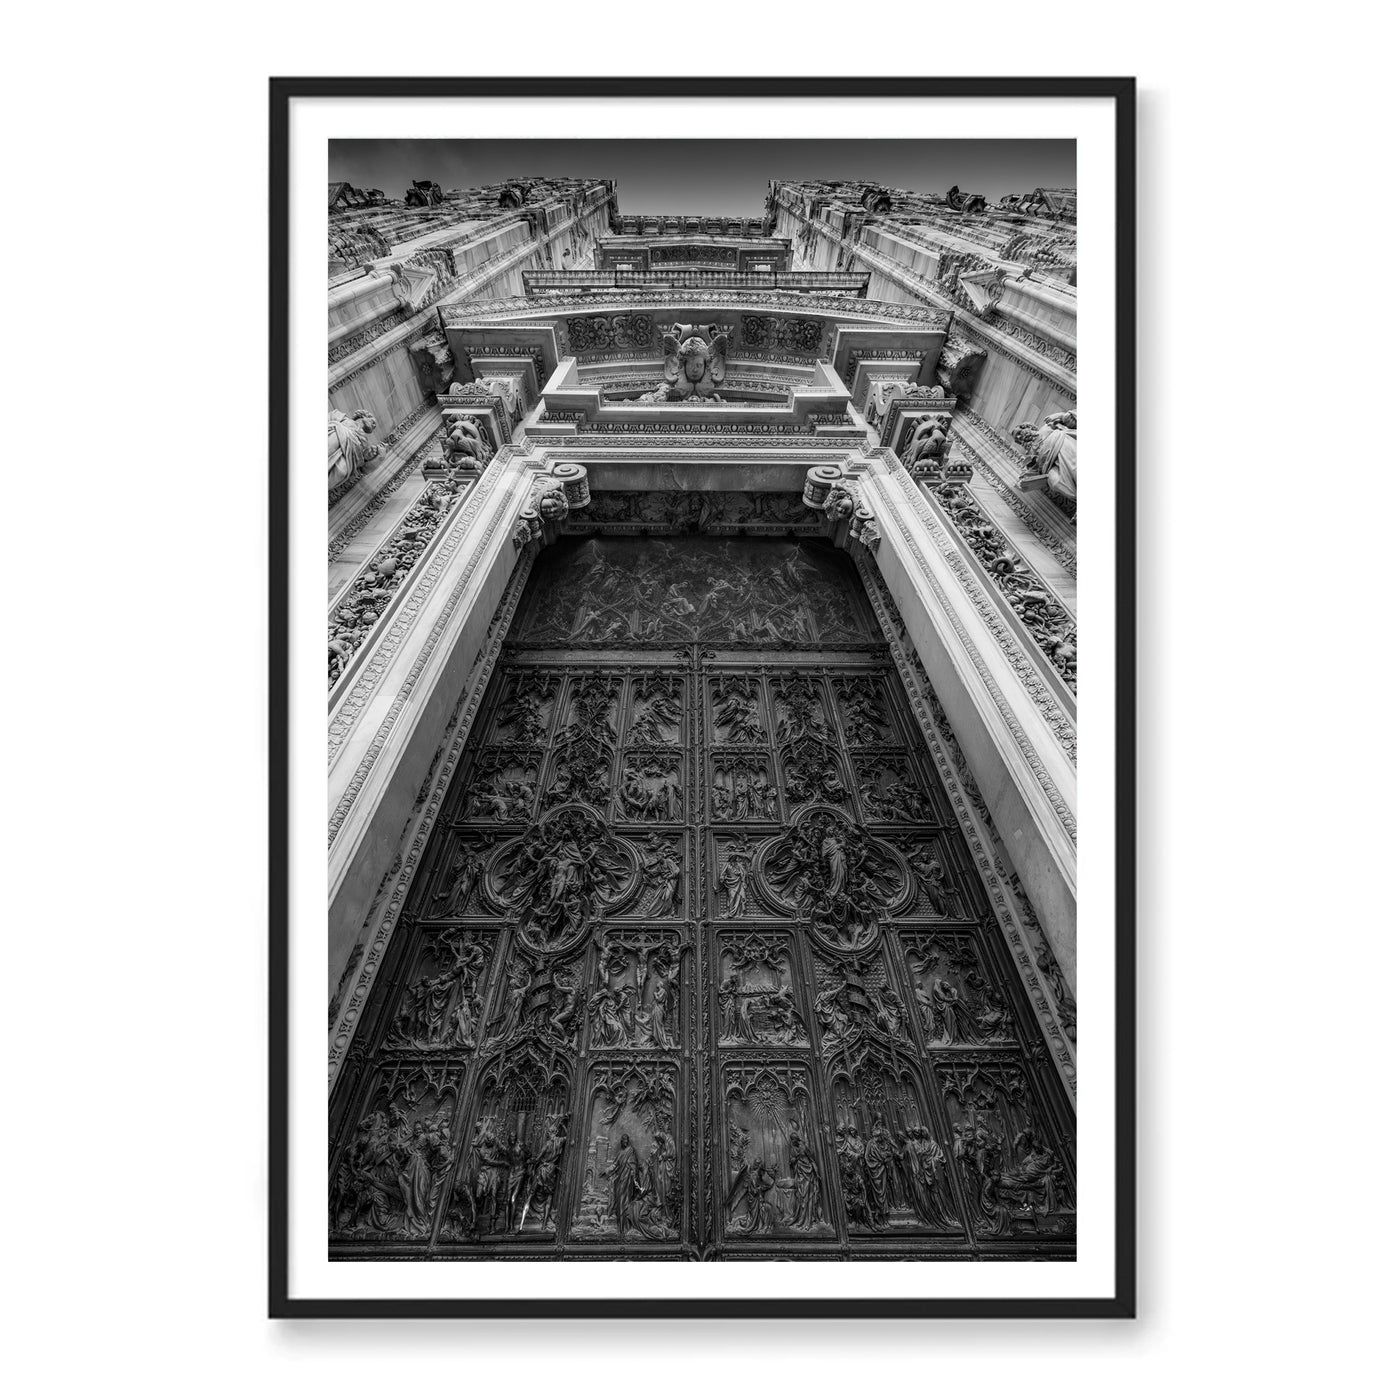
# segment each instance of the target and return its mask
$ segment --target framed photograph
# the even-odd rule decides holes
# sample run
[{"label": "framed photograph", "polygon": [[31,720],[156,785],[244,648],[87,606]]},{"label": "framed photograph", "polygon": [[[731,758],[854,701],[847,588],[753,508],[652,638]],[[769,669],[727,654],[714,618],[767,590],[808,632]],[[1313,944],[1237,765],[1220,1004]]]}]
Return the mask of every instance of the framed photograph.
[{"label": "framed photograph", "polygon": [[[273,1316],[1132,1316],[1134,1311],[1133,998],[1134,83],[1100,79],[858,80],[273,79],[271,86],[271,1311]],[[325,418],[328,492],[319,493],[312,460]]]}]

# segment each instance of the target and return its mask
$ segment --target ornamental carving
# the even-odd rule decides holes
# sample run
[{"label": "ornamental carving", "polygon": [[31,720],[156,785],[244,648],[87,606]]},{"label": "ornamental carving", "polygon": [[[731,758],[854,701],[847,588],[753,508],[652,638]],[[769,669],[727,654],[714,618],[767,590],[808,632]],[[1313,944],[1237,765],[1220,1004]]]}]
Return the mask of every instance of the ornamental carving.
[{"label": "ornamental carving", "polygon": [[742,645],[833,645],[863,641],[870,636],[864,612],[854,611],[850,593],[837,582],[826,559],[803,541],[785,541],[769,551],[764,541],[696,541],[696,549],[668,540],[588,539],[563,556],[551,583],[531,603],[541,640],[568,645],[665,644],[723,638]]},{"label": "ornamental carving", "polygon": [[477,1032],[483,1008],[481,989],[492,939],[461,931],[438,934],[426,945],[414,978],[401,998],[387,1043],[398,1049],[430,1050],[440,1048],[471,1049],[477,1044]]},{"label": "ornamental carving", "polygon": [[[542,553],[476,711],[462,709],[422,792],[437,821],[399,875],[382,918],[399,921],[389,944],[375,931],[373,987],[355,989],[357,1033],[333,1096],[328,1211],[332,1258],[458,1259],[971,1258],[1002,1247],[1017,1257],[1073,1258],[1073,1130],[1054,1068],[1029,1045],[1040,1019],[977,874],[977,862],[902,692],[846,556],[823,542],[686,537],[565,539]],[[658,610],[645,593],[597,586],[616,568],[620,581],[676,581],[698,608],[715,576],[732,580],[734,601],[705,613],[713,635],[646,641],[618,635]],[[824,583],[852,641],[745,645],[739,625],[768,587],[795,607],[809,605]],[[591,622],[569,640],[581,603],[625,617],[618,632]]]},{"label": "ornamental carving", "polygon": [[1039,428],[1028,422],[1019,424],[1013,431],[1013,439],[1024,449],[1026,454],[1019,485],[1022,490],[1046,490],[1072,504],[1077,498],[1077,413],[1070,412],[1048,416]]},{"label": "ornamental carving", "polygon": [[819,320],[771,316],[745,315],[740,318],[740,337],[743,348],[748,352],[779,351],[804,355],[818,356],[821,352],[824,335],[824,323]]},{"label": "ornamental carving", "polygon": [[1056,1235],[1073,1228],[1073,1191],[1064,1163],[1041,1126],[1026,1076],[1019,1068],[990,1062],[962,1067],[948,1066],[939,1074],[953,1126],[952,1158],[962,1177],[974,1214],[975,1233],[986,1236],[1030,1233]]},{"label": "ornamental carving", "polygon": [[936,471],[943,466],[947,458],[952,418],[947,412],[922,414],[916,419],[901,455],[901,461],[914,474]]},{"label": "ornamental carving", "polygon": [[430,398],[447,393],[452,384],[454,369],[454,359],[446,337],[439,328],[432,327],[419,339],[411,343],[408,348],[425,395]]},{"label": "ornamental carving", "polygon": [[949,333],[945,340],[936,368],[937,381],[950,395],[966,399],[975,389],[987,359],[987,351],[963,337]]},{"label": "ornamental carving", "polygon": [[444,478],[431,484],[332,608],[328,624],[328,684],[335,685],[381,616],[388,611],[411,570],[433,542],[466,487],[451,470]]},{"label": "ornamental carving", "polygon": [[1006,1002],[984,974],[975,939],[968,935],[942,933],[914,936],[905,941],[906,956],[917,1012],[917,1028],[928,1046],[1004,1044],[1013,1039],[1011,1016]]},{"label": "ornamental carving", "polygon": [[374,415],[365,410],[355,410],[348,414],[338,409],[331,409],[328,419],[328,489],[332,490],[349,482],[361,474],[366,464],[376,458],[382,450],[379,444],[371,443],[370,438],[378,426]]},{"label": "ornamental carving", "polygon": [[754,929],[720,935],[719,980],[716,992],[719,1043],[724,1046],[785,1046],[810,1044],[810,1034],[805,1017],[799,1006],[793,978],[793,962],[787,934]]},{"label": "ornamental carving", "polygon": [[779,907],[791,911],[819,944],[841,950],[869,947],[876,939],[880,920],[907,895],[907,882],[897,857],[887,844],[868,835],[840,811],[828,806],[816,806],[799,818],[789,830],[769,844],[756,864],[764,889]]},{"label": "ornamental carving", "polygon": [[636,402],[721,401],[716,387],[724,382],[726,370],[726,359],[730,346],[730,335],[717,325],[696,326],[676,323],[662,336],[665,356],[663,381],[655,390],[639,397]]},{"label": "ornamental carving", "polygon": [[806,1071],[792,1066],[760,1064],[729,1066],[725,1078],[725,1140],[728,1188],[722,1205],[725,1234],[745,1238],[791,1235],[831,1235],[830,1206],[814,1144],[810,1088]]},{"label": "ornamental carving", "polygon": [[1072,691],[1077,689],[1077,622],[988,517],[966,489],[955,483],[943,483],[933,490],[957,532],[975,552],[994,585],[1004,595],[1047,659]]},{"label": "ornamental carving", "polygon": [[571,353],[578,355],[617,349],[652,350],[655,340],[655,333],[651,317],[640,312],[608,316],[570,317],[566,319],[565,328]]},{"label": "ornamental carving", "polygon": [[599,1066],[591,1092],[583,1161],[581,1198],[570,1233],[573,1238],[674,1239],[678,1231],[683,1195],[675,1142],[675,1071],[670,1067],[636,1061]]},{"label": "ornamental carving", "polygon": [[829,531],[838,542],[848,539],[873,551],[878,548],[882,536],[873,512],[865,499],[859,478],[847,476],[841,468],[826,464],[809,469],[804,485],[803,500],[806,505],[819,512],[829,523]]},{"label": "ornamental carving", "polygon": [[600,917],[624,904],[636,890],[639,861],[631,846],[612,835],[596,811],[579,803],[554,809],[519,838],[506,844],[493,858],[486,878],[489,903],[519,919],[518,936],[525,947],[542,952],[561,951],[579,944]]}]

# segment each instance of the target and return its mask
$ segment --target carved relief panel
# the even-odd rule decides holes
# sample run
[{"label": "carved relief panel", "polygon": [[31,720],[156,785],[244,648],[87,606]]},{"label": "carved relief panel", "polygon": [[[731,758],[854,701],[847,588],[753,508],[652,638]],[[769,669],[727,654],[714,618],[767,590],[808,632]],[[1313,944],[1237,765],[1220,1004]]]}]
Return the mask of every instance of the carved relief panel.
[{"label": "carved relief panel", "polygon": [[951,1254],[1067,1257],[1073,1253],[1073,1122],[1035,1046],[1034,1021],[854,570],[824,540],[695,536],[571,538],[543,554],[469,737],[394,944],[333,1101],[329,1236],[334,1257],[932,1257]]}]

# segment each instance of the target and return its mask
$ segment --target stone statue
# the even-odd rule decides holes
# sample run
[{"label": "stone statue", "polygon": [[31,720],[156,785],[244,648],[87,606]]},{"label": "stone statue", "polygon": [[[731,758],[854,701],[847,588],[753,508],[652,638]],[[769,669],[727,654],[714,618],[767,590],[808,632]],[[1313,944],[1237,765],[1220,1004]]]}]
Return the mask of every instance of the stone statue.
[{"label": "stone statue", "polygon": [[1072,502],[1077,497],[1077,413],[1071,412],[1047,416],[1040,428],[1028,422],[1017,425],[1012,434],[1015,441],[1028,451],[1019,485],[1023,490],[1048,489]]},{"label": "stone statue", "polygon": [[382,449],[368,440],[377,429],[377,420],[366,410],[356,410],[348,415],[339,409],[331,409],[328,420],[328,487],[332,489],[349,481],[360,473],[364,466],[378,456]]},{"label": "stone statue", "polygon": [[488,439],[474,418],[465,417],[454,420],[448,430],[446,439],[449,464],[462,464],[468,460],[479,467],[485,465],[493,453]]},{"label": "stone statue", "polygon": [[[724,381],[730,337],[716,326],[693,326],[676,323],[662,338],[665,352],[664,381],[655,391],[640,398],[638,402],[659,402],[693,399],[719,402],[716,386]],[[698,332],[709,332],[712,338],[706,341]]]},{"label": "stone statue", "polygon": [[938,465],[947,454],[948,440],[947,435],[952,423],[951,414],[935,412],[922,415],[917,421],[902,459],[905,465],[911,472],[921,468],[932,468]]}]

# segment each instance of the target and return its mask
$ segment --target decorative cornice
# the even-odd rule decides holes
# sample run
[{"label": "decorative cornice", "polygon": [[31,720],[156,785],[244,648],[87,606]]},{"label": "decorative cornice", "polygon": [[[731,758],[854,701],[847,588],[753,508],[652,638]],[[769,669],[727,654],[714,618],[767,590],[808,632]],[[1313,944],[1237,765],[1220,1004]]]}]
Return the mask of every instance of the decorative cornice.
[{"label": "decorative cornice", "polygon": [[1077,380],[1074,374],[1063,367],[1043,359],[1036,363],[1018,355],[1005,343],[1009,338],[1004,331],[988,326],[973,316],[965,315],[957,320],[958,329],[973,341],[1011,361],[1035,377],[1054,384],[1061,389],[1072,403],[1076,401]]},{"label": "decorative cornice", "polygon": [[384,333],[404,323],[412,313],[399,309],[378,318],[356,332],[332,344],[328,353],[328,362],[333,365],[346,358],[356,351],[371,343]]},{"label": "decorative cornice", "polygon": [[448,320],[478,324],[517,315],[534,319],[562,317],[574,311],[592,311],[615,307],[620,313],[639,307],[673,308],[699,302],[708,310],[741,310],[747,307],[767,307],[795,314],[830,314],[865,325],[918,323],[935,330],[946,329],[926,306],[881,302],[811,293],[734,289],[708,290],[688,297],[674,290],[629,289],[578,293],[573,292],[475,302]]},{"label": "decorative cornice", "polygon": [[997,312],[993,328],[1024,344],[1041,356],[1077,374],[1077,354],[1061,346],[1053,344]]}]

